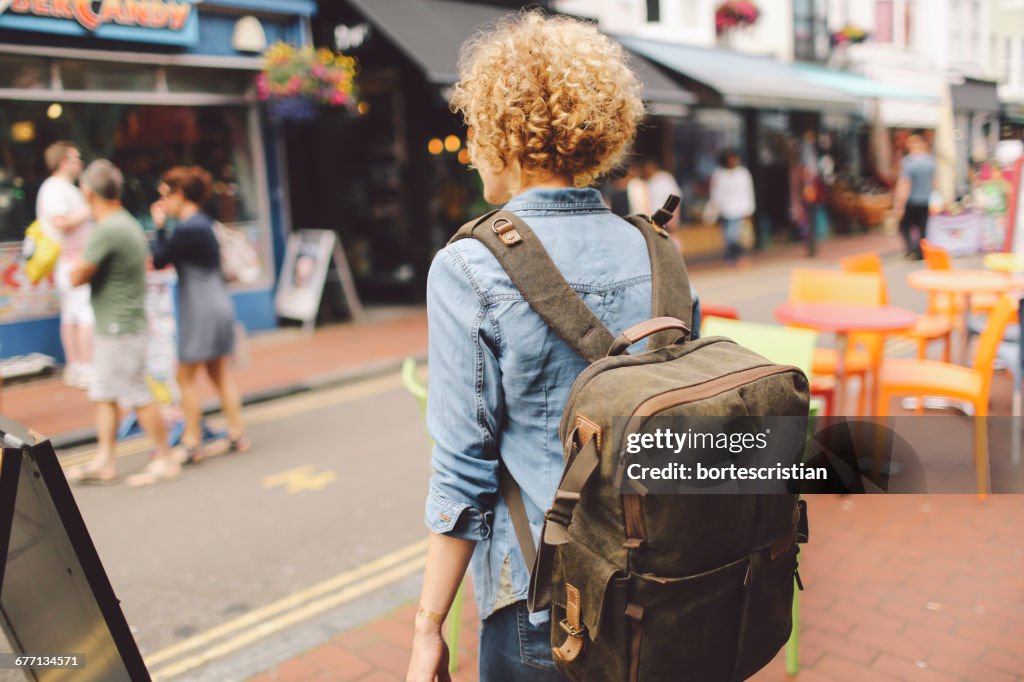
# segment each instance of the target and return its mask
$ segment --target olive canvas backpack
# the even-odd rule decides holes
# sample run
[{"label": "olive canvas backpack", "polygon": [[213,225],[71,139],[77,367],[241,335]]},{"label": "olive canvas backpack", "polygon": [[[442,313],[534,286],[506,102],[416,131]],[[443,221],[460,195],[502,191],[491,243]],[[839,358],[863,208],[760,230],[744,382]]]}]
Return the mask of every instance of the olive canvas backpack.
[{"label": "olive canvas backpack", "polygon": [[[613,337],[570,287],[527,224],[510,211],[495,211],[464,225],[452,239],[475,238],[487,246],[533,309],[574,351],[590,363],[574,382],[560,425],[565,469],[542,530],[539,548],[535,548],[520,490],[503,465],[499,469],[500,492],[507,502],[523,556],[532,568],[528,605],[531,611],[551,608],[551,640],[556,667],[570,679],[586,682],[736,681],[748,678],[772,659],[790,636],[798,535],[803,510],[795,494],[660,495],[621,491],[622,433],[615,434],[613,419],[629,417],[631,425],[652,416],[807,415],[808,380],[799,368],[775,364],[721,336],[689,341],[691,298],[685,263],[662,227],[678,200],[675,196],[654,217],[632,216],[627,219],[644,234],[652,266],[652,319]],[[623,351],[645,337],[647,350],[631,356]]]}]

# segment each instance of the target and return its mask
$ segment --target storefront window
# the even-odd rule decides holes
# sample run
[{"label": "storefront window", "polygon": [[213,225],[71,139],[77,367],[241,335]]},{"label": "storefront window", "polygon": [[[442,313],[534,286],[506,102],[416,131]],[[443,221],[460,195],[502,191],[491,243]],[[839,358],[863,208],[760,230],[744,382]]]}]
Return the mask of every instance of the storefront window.
[{"label": "storefront window", "polygon": [[51,85],[50,67],[46,60],[16,56],[0,56],[0,88],[26,89],[28,90],[49,89]]},{"label": "storefront window", "polygon": [[219,69],[188,67],[166,67],[166,74],[167,85],[170,92],[190,92],[229,95],[242,95],[248,90],[256,75],[250,80],[240,79],[237,71]]},{"label": "storefront window", "polygon": [[43,150],[55,140],[68,139],[79,144],[86,162],[96,158],[110,158],[125,174],[124,204],[145,225],[150,224],[149,207],[156,199],[159,176],[170,167],[181,164],[204,166],[213,176],[216,191],[206,210],[225,223],[255,221],[260,217],[247,109],[242,107],[186,107],[64,103],[58,117],[50,118],[54,112],[48,103],[0,102],[0,241],[20,241],[29,222],[34,219],[36,192],[48,174],[43,161]]},{"label": "storefront window", "polygon": [[58,62],[63,88],[71,90],[90,90],[147,92],[156,90],[156,67],[148,65],[139,65],[127,63],[62,60]]}]

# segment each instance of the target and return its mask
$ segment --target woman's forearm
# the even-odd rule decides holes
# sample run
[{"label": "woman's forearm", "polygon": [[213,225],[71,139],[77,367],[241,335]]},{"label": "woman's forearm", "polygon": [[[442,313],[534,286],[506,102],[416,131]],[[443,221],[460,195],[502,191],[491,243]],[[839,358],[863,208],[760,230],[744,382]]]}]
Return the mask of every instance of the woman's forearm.
[{"label": "woman's forearm", "polygon": [[420,609],[441,617],[446,616],[464,576],[476,542],[431,533],[428,543],[427,562],[425,567],[420,602]]}]

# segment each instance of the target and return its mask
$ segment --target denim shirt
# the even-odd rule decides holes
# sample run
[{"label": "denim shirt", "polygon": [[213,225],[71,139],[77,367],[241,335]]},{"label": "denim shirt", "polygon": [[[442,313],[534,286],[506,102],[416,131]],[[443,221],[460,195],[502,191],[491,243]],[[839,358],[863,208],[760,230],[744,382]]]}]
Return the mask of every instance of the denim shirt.
[{"label": "denim shirt", "polygon": [[[429,369],[427,428],[435,443],[425,515],[426,525],[433,532],[477,542],[470,564],[480,618],[527,596],[530,575],[515,537],[506,503],[498,493],[498,452],[521,489],[535,543],[563,471],[563,458],[558,428],[572,383],[588,363],[576,354],[534,312],[490,252],[476,240],[464,238],[437,253],[428,275]],[[594,189],[527,190],[504,206],[527,221],[569,284],[614,336],[651,316],[651,275],[649,255],[641,232],[608,209]],[[549,620],[549,610],[530,615],[535,626]],[[694,305],[694,321],[699,321],[699,303]],[[643,350],[639,343],[631,351]]]}]

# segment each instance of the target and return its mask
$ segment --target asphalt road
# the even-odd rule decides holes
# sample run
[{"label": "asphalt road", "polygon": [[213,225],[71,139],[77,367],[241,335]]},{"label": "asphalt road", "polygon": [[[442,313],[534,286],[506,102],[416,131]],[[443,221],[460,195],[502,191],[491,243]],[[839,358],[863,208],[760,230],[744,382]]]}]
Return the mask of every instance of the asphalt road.
[{"label": "asphalt road", "polygon": [[[380,589],[367,591],[364,582],[379,570],[346,582],[343,573],[425,539],[422,510],[430,470],[428,442],[419,405],[395,375],[277,402],[249,409],[252,449],[249,453],[223,455],[189,468],[180,479],[140,491],[122,487],[76,487],[77,502],[140,648],[156,679],[242,679],[316,643],[314,634],[295,636],[303,627],[317,629],[321,638],[335,626],[360,622],[389,609],[414,592],[421,546],[408,551],[393,565],[402,567],[394,581],[382,580]],[[364,585],[358,598],[340,600],[349,611],[339,620],[338,609],[318,609],[318,603],[353,585]],[[145,452],[121,458],[122,474],[144,466]],[[283,617],[279,636],[265,637],[257,630]],[[227,625],[227,635],[210,629]]]}]

